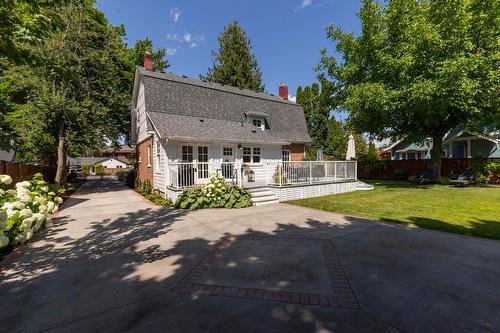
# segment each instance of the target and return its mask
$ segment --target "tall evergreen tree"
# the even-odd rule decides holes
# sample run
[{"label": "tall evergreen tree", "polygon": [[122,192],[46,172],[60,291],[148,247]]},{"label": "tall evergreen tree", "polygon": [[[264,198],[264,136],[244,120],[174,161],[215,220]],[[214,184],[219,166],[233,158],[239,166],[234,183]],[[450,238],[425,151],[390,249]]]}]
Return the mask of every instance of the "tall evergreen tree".
[{"label": "tall evergreen tree", "polygon": [[236,20],[226,26],[218,38],[219,44],[219,48],[218,52],[212,52],[213,61],[213,65],[205,76],[200,75],[200,78],[208,81],[236,87],[258,91],[264,91],[264,86],[262,83],[262,75],[255,56],[251,51],[251,43],[244,30],[239,25]]}]

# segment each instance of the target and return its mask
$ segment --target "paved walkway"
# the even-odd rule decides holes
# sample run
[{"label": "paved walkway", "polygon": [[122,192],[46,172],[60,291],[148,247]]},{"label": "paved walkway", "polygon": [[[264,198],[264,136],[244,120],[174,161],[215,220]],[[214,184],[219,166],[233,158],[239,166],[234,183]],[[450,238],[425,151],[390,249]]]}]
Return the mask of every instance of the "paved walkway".
[{"label": "paved walkway", "polygon": [[0,330],[7,332],[26,332],[51,331],[74,332],[274,332],[500,332],[500,242],[456,236],[432,231],[409,229],[393,224],[378,223],[282,204],[235,210],[207,210],[188,212],[153,206],[132,191],[111,180],[89,182],[66,203],[52,228],[7,259],[7,266],[0,275]]}]

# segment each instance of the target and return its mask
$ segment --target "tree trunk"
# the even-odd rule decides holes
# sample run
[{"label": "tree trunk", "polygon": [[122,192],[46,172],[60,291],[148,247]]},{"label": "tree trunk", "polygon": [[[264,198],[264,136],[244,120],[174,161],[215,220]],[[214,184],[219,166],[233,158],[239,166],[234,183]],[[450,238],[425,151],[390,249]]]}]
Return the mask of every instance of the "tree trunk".
[{"label": "tree trunk", "polygon": [[57,167],[55,179],[55,184],[63,187],[66,183],[65,171],[66,169],[66,159],[65,144],[64,125],[64,121],[59,124],[58,136],[57,159]]},{"label": "tree trunk", "polygon": [[431,156],[431,166],[433,174],[433,178],[434,176],[436,178],[441,177],[441,173],[442,151],[442,143],[443,135],[436,135],[432,136],[432,143],[433,145],[431,151],[430,150]]}]

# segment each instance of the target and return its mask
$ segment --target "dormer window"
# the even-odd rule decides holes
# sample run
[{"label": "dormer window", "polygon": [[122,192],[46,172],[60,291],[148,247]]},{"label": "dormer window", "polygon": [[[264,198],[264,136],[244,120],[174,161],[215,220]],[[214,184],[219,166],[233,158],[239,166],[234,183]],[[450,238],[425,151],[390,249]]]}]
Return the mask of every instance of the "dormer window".
[{"label": "dormer window", "polygon": [[262,124],[262,120],[260,119],[253,119],[252,121],[253,125],[258,127],[260,128]]}]

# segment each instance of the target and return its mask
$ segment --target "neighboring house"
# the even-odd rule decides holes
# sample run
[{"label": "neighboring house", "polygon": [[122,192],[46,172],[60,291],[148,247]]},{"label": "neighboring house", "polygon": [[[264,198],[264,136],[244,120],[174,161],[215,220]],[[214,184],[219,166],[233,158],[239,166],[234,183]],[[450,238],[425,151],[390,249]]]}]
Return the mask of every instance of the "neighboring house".
[{"label": "neighboring house", "polygon": [[[184,188],[208,182],[210,173],[220,173],[230,182],[235,182],[248,188],[290,184],[326,180],[327,162],[298,162],[304,160],[305,144],[310,141],[302,107],[288,100],[288,89],[285,84],[279,86],[280,97],[258,92],[153,71],[150,59],[145,58],[145,66],[136,69],[131,111],[132,123],[132,143],[137,145],[137,176],[140,181],[150,181],[153,187],[174,200]],[[341,171],[343,179],[355,179],[355,164],[344,163],[338,167],[339,181]],[[333,181],[333,163],[329,167]],[[288,171],[283,170],[283,163],[287,163]]]},{"label": "neighboring house", "polygon": [[77,158],[68,158],[68,166],[77,166],[90,165],[90,173],[94,175],[94,166],[97,164],[102,164],[105,170],[105,173],[110,174],[126,168],[131,166],[127,164],[127,160],[120,157],[115,158],[111,157],[81,157]]},{"label": "neighboring house", "polygon": [[15,150],[13,149],[11,150],[0,150],[0,161],[7,162],[13,162],[15,159]]},{"label": "neighboring house", "polygon": [[[442,154],[443,158],[454,158],[458,159],[479,157],[492,158],[500,158],[500,131],[493,127],[487,128],[481,133],[469,130],[460,125],[447,133],[443,139],[443,149]],[[416,143],[409,140],[401,140],[396,142],[383,150],[390,154],[392,160],[426,159],[430,159],[430,151],[432,147],[432,140],[428,139],[421,143]]]},{"label": "neighboring house", "polygon": [[101,150],[101,156],[104,156],[118,158],[122,161],[126,162],[127,165],[132,166],[132,160],[135,160],[135,149],[128,145],[122,145],[118,147],[114,147],[110,146],[106,147]]}]

